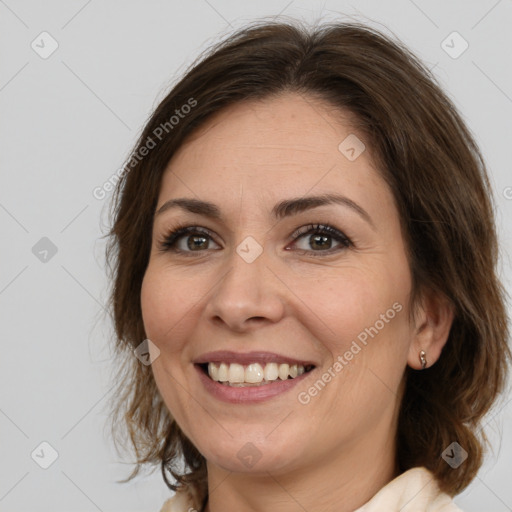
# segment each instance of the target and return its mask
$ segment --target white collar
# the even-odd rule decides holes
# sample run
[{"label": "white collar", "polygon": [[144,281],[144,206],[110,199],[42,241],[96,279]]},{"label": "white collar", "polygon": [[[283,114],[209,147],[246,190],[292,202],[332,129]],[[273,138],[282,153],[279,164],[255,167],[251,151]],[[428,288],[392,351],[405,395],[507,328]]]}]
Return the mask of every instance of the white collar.
[{"label": "white collar", "polygon": [[[463,512],[454,503],[448,494],[441,492],[433,474],[424,467],[416,467],[406,471],[391,481],[377,492],[368,502],[353,512]],[[196,495],[188,489],[182,489],[165,502],[160,512],[188,512],[191,507],[199,511],[200,507]]]},{"label": "white collar", "polygon": [[463,512],[455,504],[450,496],[440,490],[433,474],[424,467],[416,467],[406,471],[391,481],[377,492],[367,503],[353,512],[392,512]]}]

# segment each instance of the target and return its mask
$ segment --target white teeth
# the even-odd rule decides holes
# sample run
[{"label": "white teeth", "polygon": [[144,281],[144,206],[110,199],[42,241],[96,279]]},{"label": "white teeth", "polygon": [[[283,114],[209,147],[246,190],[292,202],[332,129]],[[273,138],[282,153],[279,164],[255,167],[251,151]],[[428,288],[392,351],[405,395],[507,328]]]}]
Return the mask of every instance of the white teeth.
[{"label": "white teeth", "polygon": [[245,375],[244,368],[242,365],[238,364],[231,364],[232,365],[229,365],[228,375],[229,379],[228,377],[229,382],[234,383],[243,383],[245,379]]},{"label": "white teeth", "polygon": [[208,368],[208,372],[212,379],[216,381],[219,381],[219,370],[218,366],[212,363],[209,363]]},{"label": "white teeth", "polygon": [[288,377],[294,378],[305,373],[305,367],[301,365],[280,364],[273,362],[263,366],[258,363],[252,363],[246,366],[236,363],[214,363],[210,362],[208,365],[208,373],[211,378],[216,381],[235,386],[265,385],[278,379],[287,381]]},{"label": "white teeth", "polygon": [[272,381],[277,380],[278,376],[279,376],[279,372],[277,363],[269,363],[265,365],[264,372],[264,377],[266,381]]},{"label": "white teeth", "polygon": [[254,363],[249,365],[245,370],[245,382],[251,383],[255,383],[262,382],[264,375],[262,366],[258,363]]},{"label": "white teeth", "polygon": [[219,364],[218,375],[218,381],[223,382],[225,382],[229,380],[228,373],[228,365],[224,363]]},{"label": "white teeth", "polygon": [[282,364],[280,365],[279,366],[279,377],[281,380],[285,380],[288,378],[289,372],[289,365],[287,364]]}]

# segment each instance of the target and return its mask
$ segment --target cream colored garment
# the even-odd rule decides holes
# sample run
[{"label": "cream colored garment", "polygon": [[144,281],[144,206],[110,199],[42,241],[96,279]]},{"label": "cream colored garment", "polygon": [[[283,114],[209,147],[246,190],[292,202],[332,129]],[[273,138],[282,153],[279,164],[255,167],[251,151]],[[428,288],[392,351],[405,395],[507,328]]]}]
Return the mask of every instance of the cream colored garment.
[{"label": "cream colored garment", "polygon": [[459,512],[463,512],[455,504],[449,495],[440,491],[437,483],[432,473],[423,467],[417,467],[409,470],[400,475],[386,485],[372,498],[365,504],[354,512]]},{"label": "cream colored garment", "polygon": [[[353,512],[463,512],[454,503],[449,495],[441,492],[432,473],[422,467],[417,467],[409,470],[400,475],[386,485],[372,498],[364,505]],[[196,497],[183,490],[165,502],[160,512],[199,512],[200,504],[196,502]]]}]

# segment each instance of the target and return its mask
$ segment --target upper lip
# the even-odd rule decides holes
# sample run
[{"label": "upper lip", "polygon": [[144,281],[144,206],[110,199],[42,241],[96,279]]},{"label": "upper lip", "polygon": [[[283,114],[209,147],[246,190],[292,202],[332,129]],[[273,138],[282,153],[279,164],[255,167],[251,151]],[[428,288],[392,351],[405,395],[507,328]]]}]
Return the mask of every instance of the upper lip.
[{"label": "upper lip", "polygon": [[203,354],[193,361],[196,364],[203,364],[212,362],[217,363],[236,363],[244,365],[255,363],[265,364],[274,362],[280,364],[295,364],[305,366],[317,366],[313,361],[307,360],[301,360],[291,357],[271,352],[261,351],[255,351],[243,353],[225,350],[220,351],[216,351]]}]

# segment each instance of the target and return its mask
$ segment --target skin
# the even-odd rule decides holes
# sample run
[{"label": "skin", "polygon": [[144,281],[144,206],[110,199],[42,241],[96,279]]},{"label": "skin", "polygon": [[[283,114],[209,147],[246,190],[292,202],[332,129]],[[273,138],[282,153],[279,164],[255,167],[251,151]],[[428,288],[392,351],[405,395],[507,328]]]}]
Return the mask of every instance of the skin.
[{"label": "skin", "polygon": [[[141,303],[146,334],[161,352],[151,366],[159,391],[177,423],[207,460],[210,495],[207,510],[272,511],[326,510],[351,511],[367,502],[378,490],[398,474],[394,460],[396,445],[394,439],[406,365],[420,370],[419,350],[427,352],[428,367],[436,362],[448,335],[454,312],[441,298],[425,294],[413,323],[409,321],[408,301],[411,290],[411,277],[397,210],[391,193],[372,162],[369,145],[355,161],[349,161],[337,147],[352,132],[349,117],[310,97],[287,93],[275,98],[232,105],[204,124],[177,152],[164,173],[156,211],[169,199],[187,197],[213,202],[221,209],[222,221],[174,208],[155,216],[151,254],[141,291]],[[316,362],[317,368],[291,390],[259,404],[229,404],[215,399],[205,390],[191,361],[211,350],[270,351]],[[397,302],[403,307],[308,404],[299,403],[298,394],[307,390],[332,366],[338,355],[343,355],[366,327],[372,326]],[[277,220],[270,216],[271,208],[281,200],[333,192],[350,198],[370,215],[371,225],[351,208],[337,204],[325,205]],[[209,229],[211,237],[195,252],[186,245],[194,235],[184,234],[178,246],[189,253],[163,252],[158,244],[178,222]],[[296,229],[315,223],[328,224],[343,232],[354,243],[347,248],[329,236],[327,246],[315,246],[314,233],[292,238]],[[263,253],[250,264],[238,255],[236,247],[249,235],[263,247]],[[248,469],[236,455],[248,441],[262,454],[259,461]]]}]

